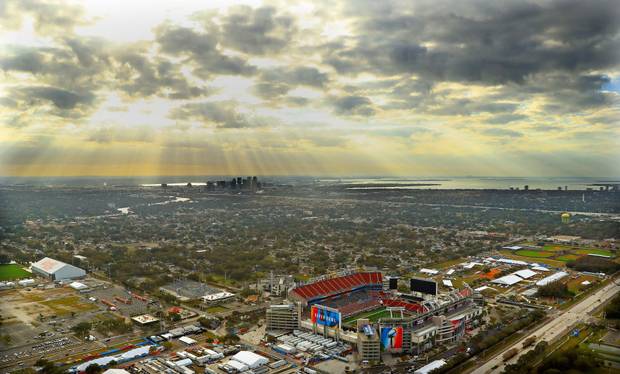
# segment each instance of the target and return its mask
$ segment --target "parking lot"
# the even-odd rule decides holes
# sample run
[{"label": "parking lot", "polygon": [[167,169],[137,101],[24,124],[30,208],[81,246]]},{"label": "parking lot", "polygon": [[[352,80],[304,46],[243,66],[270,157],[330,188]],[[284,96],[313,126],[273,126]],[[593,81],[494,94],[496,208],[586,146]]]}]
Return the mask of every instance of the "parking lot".
[{"label": "parking lot", "polygon": [[[90,298],[95,298],[97,301],[90,301],[93,303],[104,309],[109,309],[110,306],[103,303],[103,300],[106,300],[113,304],[116,311],[126,317],[129,317],[146,313],[150,311],[148,302],[139,299],[132,296],[128,291],[121,287],[110,284],[105,284],[104,287],[87,292],[85,295]],[[155,305],[151,304],[152,310],[157,309],[158,304]],[[121,301],[125,300],[129,302],[128,304]]]}]

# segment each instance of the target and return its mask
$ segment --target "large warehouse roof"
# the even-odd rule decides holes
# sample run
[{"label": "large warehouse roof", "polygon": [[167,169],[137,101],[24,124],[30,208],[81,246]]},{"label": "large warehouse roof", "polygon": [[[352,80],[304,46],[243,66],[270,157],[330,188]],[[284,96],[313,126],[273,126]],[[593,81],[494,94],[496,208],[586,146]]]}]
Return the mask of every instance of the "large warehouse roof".
[{"label": "large warehouse roof", "polygon": [[508,285],[512,285],[522,281],[522,277],[521,279],[518,275],[510,274],[494,280],[492,282],[497,284]]},{"label": "large warehouse roof", "polygon": [[568,273],[561,271],[542,279],[535,284],[538,286],[544,286],[550,283],[554,282],[567,276],[569,274]]},{"label": "large warehouse roof", "polygon": [[537,273],[531,270],[527,269],[523,269],[515,272],[513,274],[518,276],[524,279],[527,279],[537,274]]},{"label": "large warehouse roof", "polygon": [[269,363],[269,361],[266,357],[262,356],[250,351],[240,351],[230,359],[237,361],[253,369],[259,366]]},{"label": "large warehouse roof", "polygon": [[82,277],[86,275],[85,270],[69,264],[47,257],[46,257],[32,264],[31,268],[33,272],[49,277],[53,277],[56,280],[72,279]]},{"label": "large warehouse roof", "polygon": [[67,264],[63,262],[47,257],[46,257],[33,264],[32,266],[45,272],[49,274],[52,274],[60,269]]}]

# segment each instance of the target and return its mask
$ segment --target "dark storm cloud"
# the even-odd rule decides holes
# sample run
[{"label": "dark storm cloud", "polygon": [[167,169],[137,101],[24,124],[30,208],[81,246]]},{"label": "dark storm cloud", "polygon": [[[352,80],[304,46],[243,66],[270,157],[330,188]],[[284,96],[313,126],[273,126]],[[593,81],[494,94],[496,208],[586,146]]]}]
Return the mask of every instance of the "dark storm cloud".
[{"label": "dark storm cloud", "polygon": [[[609,105],[608,97],[600,93],[601,87],[605,83],[600,76],[593,76],[592,71],[618,68],[620,59],[620,0],[588,2],[573,0],[564,0],[535,3],[523,0],[513,0],[504,2],[441,0],[431,1],[402,2],[398,1],[367,2],[351,1],[344,14],[354,19],[355,33],[350,37],[325,44],[322,48],[323,61],[342,74],[373,73],[380,76],[400,75],[404,80],[413,75],[424,80],[431,88],[435,82],[459,82],[502,86],[506,96],[531,96],[534,91],[549,98],[549,110],[562,111],[578,111],[589,107]],[[431,109],[448,114],[460,111],[448,105],[442,108],[440,97],[431,98],[428,91],[405,88],[398,91],[394,85],[393,100],[385,108],[402,108]],[[552,87],[539,83],[561,75],[565,77]]]},{"label": "dark storm cloud", "polygon": [[279,14],[274,7],[263,7],[254,9],[248,6],[240,6],[232,9],[230,13],[223,19],[222,32],[222,40],[226,47],[233,48],[246,53],[259,55],[278,52],[284,48],[290,42],[295,31],[295,23],[292,16]]},{"label": "dark storm cloud", "polygon": [[486,120],[487,123],[492,124],[506,124],[512,122],[523,120],[528,118],[527,116],[520,114],[516,114],[510,113],[508,114],[502,114],[494,116]]},{"label": "dark storm cloud", "polygon": [[342,115],[347,115],[370,116],[374,115],[375,111],[372,106],[372,102],[367,97],[359,96],[343,96],[345,97],[336,98],[332,100],[332,104],[334,108],[335,113]]},{"label": "dark storm cloud", "polygon": [[434,79],[492,84],[512,82],[522,83],[528,75],[555,70],[578,71],[601,68],[617,63],[619,42],[618,38],[620,3],[616,1],[585,2],[573,0],[537,4],[521,1],[502,2],[501,7],[489,2],[438,1],[427,7],[424,2],[412,2],[409,12],[404,4],[398,3],[398,12],[365,14],[360,18],[354,46],[349,48],[333,46],[326,59],[343,72],[347,61],[358,62],[351,65],[352,72],[368,68],[384,74],[413,73]]},{"label": "dark storm cloud", "polygon": [[136,97],[149,97],[155,95],[163,96],[173,99],[187,99],[206,95],[208,92],[207,88],[190,85],[187,80],[180,71],[179,65],[163,59],[157,58],[150,59],[139,53],[129,51],[118,54],[115,58],[120,64],[116,72],[117,80],[117,87],[129,95]]},{"label": "dark storm cloud", "polygon": [[24,96],[33,101],[40,100],[48,101],[54,104],[58,109],[72,109],[79,105],[88,105],[92,104],[95,97],[93,94],[88,92],[84,93],[77,93],[53,87],[46,87],[39,86],[35,87],[24,87],[16,90]]},{"label": "dark storm cloud", "polygon": [[218,47],[218,36],[217,31],[212,29],[206,32],[197,31],[190,28],[173,26],[165,23],[156,29],[156,39],[160,46],[162,52],[168,55],[176,57],[185,57],[184,61],[194,67],[194,73],[199,76],[205,78],[215,75],[221,74],[242,75],[249,75],[255,73],[256,67],[249,65],[245,59],[235,56],[229,56],[222,53]]},{"label": "dark storm cloud", "polygon": [[261,71],[258,82],[254,87],[254,92],[260,97],[269,100],[277,99],[286,94],[291,90],[299,86],[304,86],[316,88],[323,88],[329,80],[327,74],[313,67],[308,67],[302,66],[291,68],[278,68]]},{"label": "dark storm cloud", "polygon": [[235,102],[226,101],[224,102],[212,102],[190,103],[174,109],[170,112],[170,118],[178,120],[193,121],[200,122],[208,126],[219,128],[243,128],[260,126],[264,125],[261,119],[253,118],[244,113],[238,112]]},{"label": "dark storm cloud", "polygon": [[[20,86],[12,90],[16,94],[13,98],[15,107],[24,110],[51,102],[59,109],[50,114],[68,118],[81,118],[90,113],[96,104],[94,99],[97,91],[105,89],[120,90],[132,98],[158,96],[173,99],[186,99],[204,96],[210,92],[207,88],[190,84],[180,70],[182,65],[174,64],[163,56],[148,56],[148,45],[112,45],[101,39],[68,37],[58,41],[54,47],[10,47],[6,56],[0,57],[0,69],[9,74],[14,72],[29,73],[36,79],[37,83],[34,87]],[[20,126],[25,125],[27,121],[20,119]]]}]

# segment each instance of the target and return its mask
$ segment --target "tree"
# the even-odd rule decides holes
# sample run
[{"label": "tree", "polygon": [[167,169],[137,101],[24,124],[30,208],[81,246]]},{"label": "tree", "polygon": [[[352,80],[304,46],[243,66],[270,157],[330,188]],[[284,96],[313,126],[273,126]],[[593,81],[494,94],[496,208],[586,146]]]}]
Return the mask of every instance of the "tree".
[{"label": "tree", "polygon": [[566,284],[559,280],[558,281],[552,282],[546,285],[539,287],[538,292],[538,296],[547,297],[554,297],[561,298],[570,297],[571,295]]},{"label": "tree", "polygon": [[97,364],[95,363],[88,366],[85,371],[86,374],[98,374],[103,372],[102,368]]},{"label": "tree", "polygon": [[81,322],[76,325],[72,327],[72,331],[78,336],[80,337],[84,337],[89,334],[90,331],[93,325],[89,322]]}]

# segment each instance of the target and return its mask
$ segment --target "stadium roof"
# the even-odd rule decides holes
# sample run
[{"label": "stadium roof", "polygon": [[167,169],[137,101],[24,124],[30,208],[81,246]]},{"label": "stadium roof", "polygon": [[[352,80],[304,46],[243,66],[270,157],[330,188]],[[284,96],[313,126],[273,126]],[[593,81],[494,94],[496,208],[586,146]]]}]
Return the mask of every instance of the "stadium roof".
[{"label": "stadium roof", "polygon": [[523,279],[518,276],[513,274],[510,274],[494,280],[491,282],[493,283],[505,285],[512,285],[517,283],[523,280]]},{"label": "stadium roof", "polygon": [[569,274],[568,273],[561,271],[542,279],[535,284],[538,286],[543,286],[561,279],[567,276]]},{"label": "stadium roof", "polygon": [[524,279],[527,279],[537,274],[537,273],[531,270],[527,269],[522,269],[524,270],[520,270],[513,273],[512,274],[516,275]]}]

